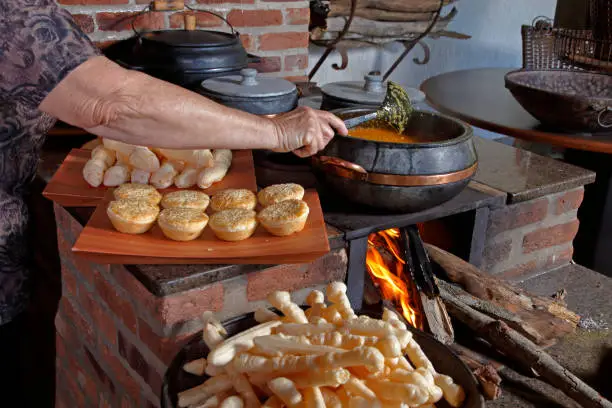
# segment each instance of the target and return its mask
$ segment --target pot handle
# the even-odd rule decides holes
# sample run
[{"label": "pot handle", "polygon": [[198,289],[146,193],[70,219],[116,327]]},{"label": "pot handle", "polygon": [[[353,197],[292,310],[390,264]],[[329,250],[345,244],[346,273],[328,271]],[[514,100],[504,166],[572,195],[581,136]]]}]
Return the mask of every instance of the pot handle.
[{"label": "pot handle", "polygon": [[[154,8],[155,2],[150,2],[143,10],[139,12],[131,18],[131,27],[137,37],[140,37],[142,33],[137,30],[134,25],[135,20],[141,15],[147,14],[149,12],[173,12],[178,10],[174,8],[164,9],[158,9]],[[228,20],[222,16],[214,12],[207,10],[194,8],[186,4],[183,4],[184,8],[194,11],[207,13],[216,17],[223,21],[231,30],[231,34],[234,35],[238,34],[234,27],[230,24]]]},{"label": "pot handle", "polygon": [[362,167],[356,164],[336,157],[324,156],[314,156],[313,159],[314,163],[322,168],[332,168],[334,172],[341,174],[345,174],[349,175],[349,178],[355,179],[363,181],[367,181],[368,177],[368,172]]},{"label": "pot handle", "polygon": [[[608,106],[600,110],[597,117],[597,124],[603,128],[611,128],[612,126],[612,106]],[[610,118],[607,122],[604,118],[609,114]]]}]

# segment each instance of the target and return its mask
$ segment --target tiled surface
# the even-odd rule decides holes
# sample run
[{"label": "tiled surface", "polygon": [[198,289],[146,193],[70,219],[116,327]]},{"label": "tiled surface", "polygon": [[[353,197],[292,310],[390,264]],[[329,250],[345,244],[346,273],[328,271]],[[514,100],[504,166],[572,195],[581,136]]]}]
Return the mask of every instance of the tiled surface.
[{"label": "tiled surface", "polygon": [[474,137],[475,144],[479,159],[479,166],[475,180],[494,188],[508,193],[508,203],[514,203],[529,200],[546,195],[568,190],[594,182],[595,178],[595,173],[584,169],[542,156],[498,142]]}]

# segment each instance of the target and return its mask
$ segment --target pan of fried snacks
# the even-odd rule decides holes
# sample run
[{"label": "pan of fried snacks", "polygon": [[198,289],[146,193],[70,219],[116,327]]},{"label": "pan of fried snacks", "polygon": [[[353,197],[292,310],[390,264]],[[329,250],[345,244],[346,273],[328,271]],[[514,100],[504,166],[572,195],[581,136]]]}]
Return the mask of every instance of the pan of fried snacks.
[{"label": "pan of fried snacks", "polygon": [[314,289],[307,297],[305,306],[298,306],[287,292],[275,291],[266,298],[272,306],[220,323],[210,311],[202,313],[203,331],[176,356],[165,376],[162,392],[162,407],[167,408],[385,408],[428,408],[439,407],[484,408],[484,401],[475,379],[467,366],[447,347],[431,336],[409,326],[390,308],[377,313],[357,314],[350,306],[345,283],[333,282],[328,285],[325,293]]}]

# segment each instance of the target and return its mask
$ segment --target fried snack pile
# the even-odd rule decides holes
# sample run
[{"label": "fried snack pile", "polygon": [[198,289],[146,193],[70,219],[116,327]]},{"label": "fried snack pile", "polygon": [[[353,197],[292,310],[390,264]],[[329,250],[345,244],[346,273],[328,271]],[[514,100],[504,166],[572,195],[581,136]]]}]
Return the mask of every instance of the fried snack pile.
[{"label": "fried snack pile", "polygon": [[205,189],[224,178],[230,168],[232,160],[232,154],[230,150],[220,149],[212,151],[207,149],[197,150],[183,150],[157,149],[140,146],[131,145],[108,139],[103,139],[103,144],[96,146],[92,151],[91,159],[87,161],[83,169],[83,176],[86,182],[93,187],[105,186],[114,187],[127,183],[150,184],[159,189],[167,188],[174,185],[179,188],[189,188],[195,186]]},{"label": "fried snack pile", "polygon": [[382,320],[356,315],[350,306],[344,282],[333,282],[326,287],[327,300],[321,291],[313,290],[307,298],[308,309],[304,310],[292,301],[288,292],[274,292],[267,299],[282,315],[262,307],[254,313],[259,325],[228,338],[222,324],[209,311],[203,315],[204,327],[203,338],[211,351],[206,358],[202,358],[186,363],[183,370],[196,375],[206,374],[211,377],[197,387],[178,393],[179,407],[202,408],[259,408],[393,408],[432,407],[443,398],[453,407],[461,407],[465,398],[465,391],[451,377],[438,373],[397,314],[385,308]]}]

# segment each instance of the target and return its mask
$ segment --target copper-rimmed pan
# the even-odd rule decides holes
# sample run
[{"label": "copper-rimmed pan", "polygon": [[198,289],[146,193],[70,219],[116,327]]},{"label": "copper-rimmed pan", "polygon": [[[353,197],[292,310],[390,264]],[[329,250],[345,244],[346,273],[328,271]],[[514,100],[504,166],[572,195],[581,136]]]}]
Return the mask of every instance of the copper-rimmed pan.
[{"label": "copper-rimmed pan", "polygon": [[[347,136],[336,135],[323,152],[312,160],[313,168],[322,187],[329,192],[328,196],[335,196],[349,202],[363,205],[376,209],[395,212],[414,212],[431,208],[450,200],[462,191],[473,177],[477,169],[477,155],[474,147],[471,127],[461,121],[435,112],[415,111],[412,115],[405,132],[417,143],[396,143],[380,142]],[[370,111],[366,108],[347,108],[332,112],[343,119],[365,114]]]}]

